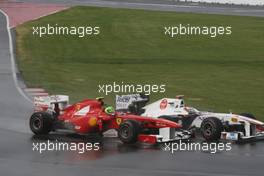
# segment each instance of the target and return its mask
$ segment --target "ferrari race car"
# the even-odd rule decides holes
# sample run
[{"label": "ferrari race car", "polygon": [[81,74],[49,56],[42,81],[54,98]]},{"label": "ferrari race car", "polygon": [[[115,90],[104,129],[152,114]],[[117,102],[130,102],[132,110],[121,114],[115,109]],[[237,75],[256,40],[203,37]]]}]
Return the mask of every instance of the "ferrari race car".
[{"label": "ferrari race car", "polygon": [[252,114],[248,113],[237,114],[233,114],[206,112],[200,111],[192,107],[186,107],[184,101],[183,96],[178,96],[175,98],[164,98],[157,101],[153,103],[146,105],[149,100],[149,97],[141,94],[134,94],[130,95],[126,95],[116,96],[116,111],[128,112],[146,117],[154,117],[160,119],[167,119],[182,125],[183,129],[188,130],[199,129],[206,140],[211,141],[219,140],[220,139],[236,141],[243,141],[255,139],[264,139],[264,123],[256,119]]},{"label": "ferrari race car", "polygon": [[103,100],[103,98],[91,99],[87,99],[69,106],[69,97],[64,95],[54,95],[52,96],[43,96],[34,98],[34,112],[30,119],[30,128],[35,135],[47,134],[52,131],[56,131],[61,129],[68,130],[81,134],[87,134],[96,133],[101,134],[109,129],[113,129],[117,130],[119,139],[124,143],[130,144],[138,142],[150,143],[152,144],[162,142],[166,142],[184,139],[188,139],[190,137],[190,133],[181,129],[181,125],[165,119],[160,119],[152,118],[119,112],[115,112],[112,107],[105,107]]}]

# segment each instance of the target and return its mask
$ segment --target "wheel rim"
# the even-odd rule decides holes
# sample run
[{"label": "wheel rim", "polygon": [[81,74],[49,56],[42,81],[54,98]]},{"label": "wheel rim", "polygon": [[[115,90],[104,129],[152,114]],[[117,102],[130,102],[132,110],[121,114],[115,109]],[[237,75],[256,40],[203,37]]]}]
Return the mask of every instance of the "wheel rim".
[{"label": "wheel rim", "polygon": [[206,136],[211,136],[213,132],[213,125],[209,123],[208,123],[204,125],[204,129],[203,129],[205,137]]},{"label": "wheel rim", "polygon": [[130,131],[128,126],[126,125],[124,126],[120,129],[120,135],[121,137],[126,139],[127,138],[130,136]]},{"label": "wheel rim", "polygon": [[41,128],[41,120],[39,118],[35,118],[37,119],[34,119],[33,124],[32,122],[33,128],[37,130]]}]

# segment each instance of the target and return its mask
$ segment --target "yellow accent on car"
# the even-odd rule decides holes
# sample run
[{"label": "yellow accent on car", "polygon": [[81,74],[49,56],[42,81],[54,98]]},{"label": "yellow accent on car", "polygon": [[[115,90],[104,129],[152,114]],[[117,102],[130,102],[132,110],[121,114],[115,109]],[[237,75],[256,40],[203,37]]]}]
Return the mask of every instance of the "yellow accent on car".
[{"label": "yellow accent on car", "polygon": [[233,117],[232,116],[231,121],[236,123],[237,121],[238,123],[238,118],[237,117]]},{"label": "yellow accent on car", "polygon": [[121,118],[117,118],[116,121],[117,124],[120,125],[122,121],[122,119]]},{"label": "yellow accent on car", "polygon": [[79,111],[81,107],[80,103],[79,105],[78,103],[76,106],[76,111]]},{"label": "yellow accent on car", "polygon": [[96,125],[97,125],[97,118],[95,117],[90,117],[88,121],[88,125],[92,127]]},{"label": "yellow accent on car", "polygon": [[103,100],[105,98],[103,97],[97,97],[96,100]]}]

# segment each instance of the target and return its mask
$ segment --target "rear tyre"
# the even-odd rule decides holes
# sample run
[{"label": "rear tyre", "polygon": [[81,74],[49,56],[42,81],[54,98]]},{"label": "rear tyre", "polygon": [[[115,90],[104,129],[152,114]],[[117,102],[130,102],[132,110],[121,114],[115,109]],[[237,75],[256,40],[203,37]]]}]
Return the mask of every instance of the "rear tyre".
[{"label": "rear tyre", "polygon": [[36,112],[38,113],[34,113],[30,118],[30,127],[31,131],[37,135],[39,135],[48,134],[52,129],[53,124],[53,120],[52,115],[49,114],[44,112]]},{"label": "rear tyre", "polygon": [[247,117],[252,119],[256,119],[256,118],[253,114],[249,113],[241,113],[240,116],[242,116]]},{"label": "rear tyre", "polygon": [[209,117],[205,119],[204,119],[201,125],[201,132],[204,138],[208,141],[214,141],[219,140],[221,136],[221,132],[223,131],[223,125],[221,121],[217,118],[213,117]]},{"label": "rear tyre", "polygon": [[137,142],[138,136],[139,135],[141,130],[140,125],[137,121],[131,120],[127,120],[120,124],[118,131],[118,136],[121,141],[126,144],[132,144]]}]

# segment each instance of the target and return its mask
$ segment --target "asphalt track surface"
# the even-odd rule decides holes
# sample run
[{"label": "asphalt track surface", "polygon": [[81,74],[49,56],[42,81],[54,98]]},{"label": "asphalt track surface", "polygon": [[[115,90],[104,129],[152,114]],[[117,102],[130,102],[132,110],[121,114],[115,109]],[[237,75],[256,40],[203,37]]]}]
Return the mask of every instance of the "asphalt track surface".
[{"label": "asphalt track surface", "polygon": [[198,13],[213,14],[233,15],[246,16],[255,16],[264,17],[264,6],[257,6],[249,7],[251,6],[229,5],[222,5],[212,4],[214,5],[207,4],[176,2],[172,0],[54,0],[50,1],[44,0],[17,0],[17,2],[23,2],[46,3],[61,3],[67,5],[85,5],[103,7],[127,8],[136,9],[158,10],[161,11],[169,11]]},{"label": "asphalt track surface", "polygon": [[21,94],[14,78],[11,59],[10,46],[6,24],[6,17],[0,12],[0,140],[0,167],[1,175],[17,175],[34,176],[61,175],[65,176],[72,175],[95,175],[102,176],[117,175],[115,176],[134,175],[200,175],[217,176],[228,175],[232,176],[241,175],[263,175],[264,149],[264,142],[239,145],[233,144],[231,152],[222,152],[214,154],[199,151],[193,152],[177,152],[173,154],[162,150],[157,146],[136,145],[132,146],[123,145],[118,139],[110,138],[106,138],[102,140],[98,139],[102,144],[100,151],[89,151],[83,154],[78,154],[77,152],[61,151],[45,152],[41,154],[32,150],[32,142],[45,142],[48,140],[56,140],[66,142],[95,142],[97,139],[77,137],[73,135],[58,135],[54,134],[40,137],[33,136],[28,127],[28,120],[32,110],[32,105]]}]

